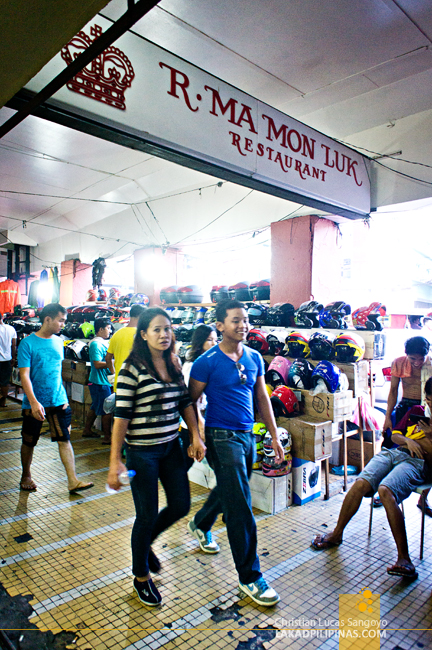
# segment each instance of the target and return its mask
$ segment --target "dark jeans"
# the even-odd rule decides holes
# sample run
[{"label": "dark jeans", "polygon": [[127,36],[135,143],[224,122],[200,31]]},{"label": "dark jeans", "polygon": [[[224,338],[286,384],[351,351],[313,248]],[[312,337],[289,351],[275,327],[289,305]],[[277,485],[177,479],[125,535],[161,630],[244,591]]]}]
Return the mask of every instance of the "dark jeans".
[{"label": "dark jeans", "polygon": [[[131,488],[136,510],[136,517],[132,531],[132,573],[138,577],[144,577],[149,573],[148,560],[148,555],[151,543],[160,534],[179,519],[187,515],[190,508],[190,496],[188,479],[184,461],[178,438],[170,442],[146,446],[137,446],[127,445],[126,451],[127,457],[127,468],[135,470],[136,474],[131,481]],[[166,493],[167,505],[158,513],[158,480],[159,478]]]},{"label": "dark jeans", "polygon": [[250,431],[236,431],[206,427],[206,432],[207,460],[215,472],[217,484],[210,494],[205,504],[194,517],[195,525],[204,532],[209,531],[215,522],[218,515],[223,512],[231,550],[240,581],[245,584],[257,581],[261,576],[259,560],[257,554],[257,531],[252,509],[249,481],[255,456],[255,441]]}]

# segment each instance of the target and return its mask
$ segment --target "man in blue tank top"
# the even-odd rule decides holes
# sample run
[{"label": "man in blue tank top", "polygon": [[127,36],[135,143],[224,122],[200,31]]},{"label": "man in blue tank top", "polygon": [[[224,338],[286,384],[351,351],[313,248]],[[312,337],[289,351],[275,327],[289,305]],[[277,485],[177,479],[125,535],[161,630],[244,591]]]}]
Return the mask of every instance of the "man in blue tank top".
[{"label": "man in blue tank top", "polygon": [[60,458],[65,468],[68,479],[69,493],[93,487],[93,483],[80,481],[76,475],[74,454],[70,439],[71,411],[62,379],[62,362],[64,355],[63,342],[57,335],[64,325],[66,318],[66,309],[58,303],[50,303],[44,307],[40,314],[42,325],[40,330],[23,339],[18,346],[18,364],[21,382],[25,394],[22,403],[23,413],[21,457],[22,465],[21,490],[33,491],[37,488],[30,471],[34,448],[38,442],[43,422],[48,421],[52,441],[58,443]]},{"label": "man in blue tank top", "polygon": [[280,601],[277,592],[267,584],[261,573],[257,550],[257,531],[252,509],[249,483],[255,451],[255,442],[252,432],[254,421],[254,396],[262,419],[271,435],[277,462],[283,462],[284,452],[279,442],[274,416],[264,381],[264,366],[262,356],[256,351],[243,345],[249,328],[248,316],[243,304],[237,301],[226,300],[219,303],[216,308],[216,327],[223,337],[222,342],[199,357],[193,364],[190,377],[189,388],[192,399],[196,402],[204,391],[208,400],[205,431],[208,461],[215,472],[217,483],[203,507],[188,524],[188,529],[198,540],[201,550],[208,553],[217,553],[220,549],[211,537],[211,529],[219,513],[223,513],[233,557],[239,577],[239,589],[258,604],[270,607]]}]

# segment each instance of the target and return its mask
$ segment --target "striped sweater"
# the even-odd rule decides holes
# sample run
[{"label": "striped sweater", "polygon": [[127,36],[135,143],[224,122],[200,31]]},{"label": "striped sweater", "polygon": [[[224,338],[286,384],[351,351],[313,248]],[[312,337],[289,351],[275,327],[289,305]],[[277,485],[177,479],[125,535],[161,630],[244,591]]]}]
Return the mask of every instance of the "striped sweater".
[{"label": "striped sweater", "polygon": [[165,443],[174,439],[178,436],[180,414],[187,406],[192,404],[187,389],[183,383],[165,383],[157,380],[151,376],[144,366],[137,366],[131,363],[127,369],[124,362],[120,371],[117,383],[115,417],[129,420],[128,429],[126,436],[127,443],[131,445],[149,445]]}]

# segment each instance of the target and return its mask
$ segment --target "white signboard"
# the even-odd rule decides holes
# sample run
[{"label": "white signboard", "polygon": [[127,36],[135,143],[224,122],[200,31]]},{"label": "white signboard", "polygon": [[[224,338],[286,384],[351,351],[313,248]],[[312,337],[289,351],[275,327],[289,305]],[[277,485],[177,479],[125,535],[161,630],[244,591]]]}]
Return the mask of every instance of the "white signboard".
[{"label": "white signboard", "polygon": [[[66,86],[56,94],[50,103],[147,141],[173,150],[189,158],[212,164],[253,180],[294,193],[307,204],[307,198],[328,204],[336,214],[344,210],[363,215],[370,212],[370,186],[365,157],[250,96],[135,34],[128,32],[117,41],[109,56],[106,52],[88,67],[88,71],[74,87],[81,86],[82,92],[75,92]],[[66,66],[60,53],[27,85],[28,90],[39,91]],[[124,84],[123,102],[117,102],[120,108],[85,95],[93,92],[100,97],[110,93],[109,77],[116,76],[120,86],[127,73],[130,84]],[[112,24],[98,15],[83,31],[88,35],[98,33],[96,25],[105,30]]]}]

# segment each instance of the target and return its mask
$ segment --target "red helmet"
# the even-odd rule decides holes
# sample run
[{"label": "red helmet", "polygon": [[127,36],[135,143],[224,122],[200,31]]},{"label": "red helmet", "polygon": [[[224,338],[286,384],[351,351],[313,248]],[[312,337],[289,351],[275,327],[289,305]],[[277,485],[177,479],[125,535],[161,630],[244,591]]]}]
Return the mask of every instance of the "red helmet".
[{"label": "red helmet", "polygon": [[281,385],[276,388],[273,392],[270,399],[272,404],[275,415],[275,417],[283,417],[287,418],[299,415],[299,405],[297,397],[292,389]]},{"label": "red helmet", "polygon": [[250,347],[258,351],[263,355],[267,354],[269,350],[269,345],[266,338],[267,334],[259,329],[251,329],[247,335],[247,342]]},{"label": "red helmet", "polygon": [[97,295],[96,290],[92,289],[91,289],[87,291],[86,300],[88,302],[95,302],[97,298]]}]

